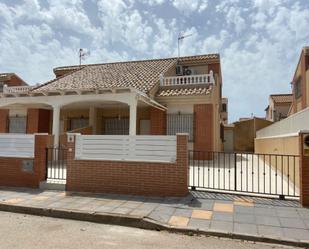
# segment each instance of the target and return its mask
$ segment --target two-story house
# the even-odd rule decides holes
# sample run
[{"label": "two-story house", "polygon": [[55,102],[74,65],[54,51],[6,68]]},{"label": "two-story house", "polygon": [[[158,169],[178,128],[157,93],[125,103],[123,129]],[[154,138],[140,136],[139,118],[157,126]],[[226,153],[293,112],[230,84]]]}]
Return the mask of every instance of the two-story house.
[{"label": "two-story house", "polygon": [[[124,134],[173,135],[184,132],[189,134],[190,148],[197,151],[214,150],[221,150],[222,143],[220,134],[221,118],[222,80],[219,54],[207,54],[195,56],[109,63],[75,66],[58,67],[53,70],[57,78],[38,86],[29,86],[24,88],[10,87],[6,88],[1,95],[0,100],[1,115],[0,132],[20,132],[25,133],[46,132],[55,135],[55,145],[59,145],[59,136],[67,132],[78,132],[86,134],[104,134],[119,135]],[[7,125],[15,115],[23,114],[25,126],[21,129],[15,130]]]},{"label": "two-story house", "polygon": [[265,110],[266,114],[266,119],[270,121],[275,122],[279,121],[287,117],[291,107],[293,99],[293,95],[291,94],[273,94],[269,96],[269,104]]},{"label": "two-story house", "polygon": [[296,113],[308,107],[309,107],[309,47],[307,46],[302,49],[298,63],[294,74],[292,82],[291,81],[293,92],[293,97],[292,106],[290,110],[289,115]]}]

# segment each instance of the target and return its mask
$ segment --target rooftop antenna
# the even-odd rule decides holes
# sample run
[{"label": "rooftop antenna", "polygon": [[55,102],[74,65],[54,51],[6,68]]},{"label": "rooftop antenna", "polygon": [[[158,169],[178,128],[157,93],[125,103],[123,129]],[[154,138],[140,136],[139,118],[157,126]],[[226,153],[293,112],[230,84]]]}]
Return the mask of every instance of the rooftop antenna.
[{"label": "rooftop antenna", "polygon": [[184,35],[186,34],[182,35],[181,33],[179,33],[178,40],[178,57],[180,57],[180,42],[184,39],[193,35],[194,34],[190,34]]},{"label": "rooftop antenna", "polygon": [[80,48],[79,51],[79,66],[81,66],[82,59],[83,60],[84,60],[87,58],[85,57],[90,55],[90,51],[85,51],[84,49]]}]

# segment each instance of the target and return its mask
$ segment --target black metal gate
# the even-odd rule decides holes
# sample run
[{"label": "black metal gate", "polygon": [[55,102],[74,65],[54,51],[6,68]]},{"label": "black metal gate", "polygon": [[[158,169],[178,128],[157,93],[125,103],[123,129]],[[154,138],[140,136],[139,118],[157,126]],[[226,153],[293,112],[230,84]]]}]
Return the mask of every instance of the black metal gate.
[{"label": "black metal gate", "polygon": [[67,149],[65,148],[61,148],[49,147],[47,148],[46,149],[46,179],[62,180],[66,180],[66,161]]},{"label": "black metal gate", "polygon": [[240,153],[196,151],[189,151],[189,185],[193,190],[200,189],[215,190],[229,192],[249,193],[254,195],[271,196],[276,196],[282,199],[286,197],[299,197],[299,156],[295,155],[262,154],[246,153]]}]

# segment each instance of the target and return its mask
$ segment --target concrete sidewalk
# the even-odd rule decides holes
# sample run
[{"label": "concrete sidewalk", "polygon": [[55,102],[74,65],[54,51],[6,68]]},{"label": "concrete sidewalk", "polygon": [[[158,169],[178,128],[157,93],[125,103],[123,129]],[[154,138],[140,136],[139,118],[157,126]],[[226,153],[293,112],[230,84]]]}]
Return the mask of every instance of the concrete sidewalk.
[{"label": "concrete sidewalk", "polygon": [[309,246],[309,209],[302,208],[297,201],[271,199],[204,192],[193,192],[185,198],[155,198],[121,195],[78,193],[54,191],[44,191],[29,189],[16,189],[0,188],[0,210],[18,212],[64,218],[69,218],[121,225],[125,225],[153,229],[164,229],[178,232],[197,233],[268,242],[272,242],[298,246]]}]

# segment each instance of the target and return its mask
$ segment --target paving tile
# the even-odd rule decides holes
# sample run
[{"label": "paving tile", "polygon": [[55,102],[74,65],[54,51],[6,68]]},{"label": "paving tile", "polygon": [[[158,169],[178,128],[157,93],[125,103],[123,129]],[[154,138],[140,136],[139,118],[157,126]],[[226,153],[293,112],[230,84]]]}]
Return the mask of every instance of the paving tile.
[{"label": "paving tile", "polygon": [[283,238],[284,235],[283,228],[272,226],[258,225],[258,234],[265,237],[282,238]]},{"label": "paving tile", "polygon": [[36,200],[46,200],[50,198],[49,196],[35,196],[31,199]]},{"label": "paving tile", "polygon": [[306,225],[308,230],[309,228],[309,219],[304,219],[303,221]]},{"label": "paving tile", "polygon": [[25,200],[26,199],[20,198],[11,198],[13,199],[8,199],[4,201],[5,203],[12,204],[17,204]]},{"label": "paving tile", "polygon": [[194,218],[203,219],[209,220],[212,218],[212,214],[213,212],[212,211],[200,210],[194,209],[192,212],[192,216],[190,217]]},{"label": "paving tile", "polygon": [[172,207],[170,207],[164,206],[160,204],[155,210],[155,211],[163,213],[171,216],[172,215],[173,215],[176,210],[176,208]]},{"label": "paving tile", "polygon": [[253,224],[234,223],[234,232],[238,234],[243,234],[254,235],[258,235],[257,225]]},{"label": "paving tile", "polygon": [[103,205],[101,206],[99,206],[94,209],[95,212],[102,213],[112,213],[115,208],[113,207],[111,207]]},{"label": "paving tile", "polygon": [[212,218],[213,220],[228,221],[232,222],[233,220],[233,215],[232,213],[218,212],[213,212]]},{"label": "paving tile", "polygon": [[220,212],[228,212],[232,213],[234,211],[234,207],[233,204],[222,203],[216,202],[215,203],[213,209],[213,211]]},{"label": "paving tile", "polygon": [[309,208],[301,208],[296,210],[298,211],[298,212],[300,216],[306,219],[309,219]]},{"label": "paving tile", "polygon": [[238,213],[249,214],[254,214],[255,209],[253,207],[241,206],[235,205],[234,208],[234,213]]},{"label": "paving tile", "polygon": [[254,203],[250,202],[240,201],[234,201],[234,205],[240,206],[253,207],[254,207]]},{"label": "paving tile", "polygon": [[256,223],[256,219],[255,215],[251,214],[241,213],[234,213],[234,222],[241,223],[254,224]]},{"label": "paving tile", "polygon": [[133,211],[129,214],[131,215],[145,217],[149,215],[152,211],[152,209],[133,209]]},{"label": "paving tile", "polygon": [[189,218],[180,216],[172,216],[169,221],[168,224],[174,226],[183,227],[187,227],[189,220]]},{"label": "paving tile", "polygon": [[120,207],[127,208],[136,208],[142,204],[142,202],[132,201],[128,201],[120,205]]},{"label": "paving tile", "polygon": [[117,207],[119,208],[115,208],[112,212],[118,214],[128,214],[132,212],[134,210],[130,208]]},{"label": "paving tile", "polygon": [[280,217],[279,219],[282,227],[289,228],[295,228],[306,229],[306,226],[302,220],[297,218],[284,218]]},{"label": "paving tile", "polygon": [[210,229],[212,230],[224,232],[228,233],[232,233],[233,231],[233,222],[223,221],[218,221],[212,220],[210,225]]},{"label": "paving tile", "polygon": [[210,212],[213,208],[214,204],[214,200],[203,200],[199,203],[201,203],[201,206],[200,207],[204,210],[210,210]]},{"label": "paving tile", "polygon": [[256,224],[270,226],[276,226],[280,227],[280,223],[278,218],[277,217],[269,216],[263,216],[257,215],[256,218]]},{"label": "paving tile", "polygon": [[188,227],[197,229],[202,230],[208,230],[210,226],[211,220],[201,219],[195,218],[191,218],[188,224]]},{"label": "paving tile", "polygon": [[272,208],[258,207],[253,208],[255,209],[255,214],[258,215],[273,216],[277,216],[276,208],[275,210],[272,206]]},{"label": "paving tile", "polygon": [[175,216],[190,217],[191,217],[192,213],[192,209],[185,209],[177,208],[173,215]]},{"label": "paving tile", "polygon": [[293,210],[282,208],[278,208],[277,211],[277,213],[279,217],[290,218],[300,218],[300,216],[296,209],[291,209]]},{"label": "paving tile", "polygon": [[284,234],[286,237],[293,238],[299,240],[308,240],[309,238],[309,231],[305,229],[301,229],[287,228],[283,228]]},{"label": "paving tile", "polygon": [[156,211],[151,212],[148,216],[148,217],[152,219],[160,222],[167,223],[169,220],[171,216],[172,215],[168,215],[168,214]]}]

